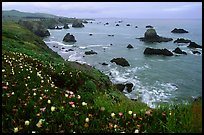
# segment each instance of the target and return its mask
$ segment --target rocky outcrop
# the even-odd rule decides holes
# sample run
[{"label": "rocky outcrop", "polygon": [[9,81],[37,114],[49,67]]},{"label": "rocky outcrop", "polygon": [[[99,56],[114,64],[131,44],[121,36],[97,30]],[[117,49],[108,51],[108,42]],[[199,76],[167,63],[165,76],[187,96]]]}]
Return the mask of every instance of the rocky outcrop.
[{"label": "rocky outcrop", "polygon": [[64,36],[63,41],[66,42],[76,42],[75,38],[72,34],[71,36],[70,33],[68,33]]},{"label": "rocky outcrop", "polygon": [[126,66],[130,66],[130,65],[126,59],[122,58],[115,58],[110,61],[111,62],[113,63],[114,62],[118,65],[125,67]]},{"label": "rocky outcrop", "polygon": [[144,50],[144,54],[147,55],[160,55],[169,56],[173,56],[173,53],[165,48],[166,49],[155,49],[151,48],[147,48]]},{"label": "rocky outcrop", "polygon": [[203,47],[199,45],[194,42],[190,42],[190,44],[186,47],[193,48],[201,48]]},{"label": "rocky outcrop", "polygon": [[116,24],[116,26],[119,26],[119,24]]},{"label": "rocky outcrop", "polygon": [[153,26],[149,25],[147,25],[146,28],[153,28]]},{"label": "rocky outcrop", "polygon": [[132,92],[133,84],[132,83],[120,84],[122,83],[118,84],[115,84],[116,88],[120,91],[123,92],[124,88],[125,90],[125,87],[128,93]]},{"label": "rocky outcrop", "polygon": [[92,50],[90,51],[86,51],[85,53],[86,55],[90,55],[97,54],[97,52],[95,52]]},{"label": "rocky outcrop", "polygon": [[176,49],[171,52],[173,52],[179,54],[183,54],[187,55],[187,53],[183,51],[178,47]]},{"label": "rocky outcrop", "polygon": [[202,54],[198,51],[192,51],[193,54]]},{"label": "rocky outcrop", "polygon": [[32,21],[23,21],[21,20],[17,23],[19,24],[24,27],[25,27],[31,31],[38,36],[43,37],[50,36],[50,33],[49,32],[44,25],[43,26],[40,22],[34,21],[36,22]]},{"label": "rocky outcrop", "polygon": [[72,27],[79,28],[84,27],[84,26],[81,21],[77,20],[73,22]]},{"label": "rocky outcrop", "polygon": [[189,32],[183,29],[178,29],[176,28],[170,32],[175,33],[189,33]]},{"label": "rocky outcrop", "polygon": [[174,40],[171,38],[162,37],[158,35],[157,34],[155,30],[156,29],[147,29],[147,30],[144,35],[144,37],[138,38],[142,41],[147,42],[166,42]]},{"label": "rocky outcrop", "polygon": [[126,47],[130,49],[133,48],[135,48],[130,44]]},{"label": "rocky outcrop", "polygon": [[173,42],[176,43],[190,43],[192,41],[187,39],[182,38],[178,38]]},{"label": "rocky outcrop", "polygon": [[126,26],[130,26],[130,24],[126,24]]},{"label": "rocky outcrop", "polygon": [[64,24],[63,28],[65,29],[69,29],[69,27],[67,23],[65,24]]}]

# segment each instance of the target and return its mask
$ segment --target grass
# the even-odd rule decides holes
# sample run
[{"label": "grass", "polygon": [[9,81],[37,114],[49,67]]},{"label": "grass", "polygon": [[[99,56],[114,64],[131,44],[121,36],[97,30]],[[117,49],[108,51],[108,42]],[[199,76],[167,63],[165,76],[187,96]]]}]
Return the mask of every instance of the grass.
[{"label": "grass", "polygon": [[151,109],[139,101],[133,101],[124,96],[121,92],[117,91],[106,75],[87,65],[83,65],[73,62],[69,62],[65,61],[58,55],[46,46],[41,39],[29,31],[14,23],[2,23],[2,32],[2,132],[5,133],[56,133],[90,133],[92,132],[97,133],[101,132],[108,133],[119,133],[123,132],[128,133],[138,132],[142,133],[146,132],[151,133],[159,132],[164,133],[179,133],[183,132],[188,133],[198,133],[202,132],[202,99],[187,105],[176,105],[172,106],[166,105],[155,109]]}]

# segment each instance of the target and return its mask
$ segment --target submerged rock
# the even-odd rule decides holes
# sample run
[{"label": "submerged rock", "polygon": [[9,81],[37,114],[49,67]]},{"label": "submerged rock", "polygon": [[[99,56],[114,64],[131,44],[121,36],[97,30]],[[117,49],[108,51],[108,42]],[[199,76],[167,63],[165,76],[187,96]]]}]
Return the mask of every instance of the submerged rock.
[{"label": "submerged rock", "polygon": [[126,26],[130,26],[130,24],[126,24]]},{"label": "submerged rock", "polygon": [[116,88],[120,91],[123,92],[124,88],[125,90],[125,87],[128,93],[132,92],[133,84],[132,83],[128,83],[124,84],[120,83],[119,84],[115,84]]},{"label": "submerged rock", "polygon": [[64,36],[63,41],[66,42],[76,42],[75,38],[72,34],[71,36],[70,33],[68,33]]},{"label": "submerged rock", "polygon": [[160,55],[169,56],[173,56],[173,53],[165,48],[166,49],[157,49],[151,48],[147,48],[144,50],[144,54],[147,55]]},{"label": "submerged rock", "polygon": [[126,47],[130,49],[133,48],[135,48],[130,44]]},{"label": "submerged rock", "polygon": [[202,54],[198,51],[192,51],[193,54]]},{"label": "submerged rock", "polygon": [[178,38],[173,42],[176,43],[190,43],[192,41],[187,39],[182,38]]},{"label": "submerged rock", "polygon": [[189,33],[189,32],[183,29],[178,29],[176,28],[170,32],[175,33]]},{"label": "submerged rock", "polygon": [[153,28],[153,26],[149,25],[147,25],[146,28]]},{"label": "submerged rock", "polygon": [[190,44],[186,47],[193,48],[201,48],[203,47],[199,45],[194,42],[190,42]]},{"label": "submerged rock", "polygon": [[103,62],[102,65],[109,65],[107,63]]},{"label": "submerged rock", "polygon": [[176,49],[171,52],[174,52],[178,54],[183,54],[187,55],[187,53],[183,51],[178,47]]},{"label": "submerged rock", "polygon": [[138,38],[142,41],[147,42],[166,42],[174,40],[171,38],[161,37],[158,35],[157,34],[155,30],[156,29],[147,29],[147,30],[144,35],[144,37]]},{"label": "submerged rock", "polygon": [[114,62],[118,65],[125,67],[126,66],[130,66],[130,65],[126,59],[122,58],[115,58],[110,61],[111,62],[113,63]]},{"label": "submerged rock", "polygon": [[86,55],[90,55],[97,54],[97,52],[95,52],[92,50],[90,51],[86,51],[85,53]]}]

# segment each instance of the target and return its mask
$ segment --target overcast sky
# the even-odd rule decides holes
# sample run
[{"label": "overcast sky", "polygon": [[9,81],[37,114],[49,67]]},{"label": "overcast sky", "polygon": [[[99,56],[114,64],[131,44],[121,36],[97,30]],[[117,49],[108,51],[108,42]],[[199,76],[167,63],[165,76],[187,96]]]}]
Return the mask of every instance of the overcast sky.
[{"label": "overcast sky", "polygon": [[202,2],[2,2],[2,10],[11,10],[13,9],[25,12],[33,12],[31,13],[38,12],[47,13],[56,15],[68,17],[85,18],[141,18],[182,18],[180,19],[187,18],[202,18]]}]

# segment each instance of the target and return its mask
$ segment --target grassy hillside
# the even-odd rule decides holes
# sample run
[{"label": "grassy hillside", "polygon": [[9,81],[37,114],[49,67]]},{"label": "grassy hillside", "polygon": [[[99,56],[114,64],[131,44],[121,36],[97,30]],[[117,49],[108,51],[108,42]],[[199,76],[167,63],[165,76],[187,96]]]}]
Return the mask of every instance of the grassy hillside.
[{"label": "grassy hillside", "polygon": [[171,110],[167,107],[165,108],[151,109],[139,101],[132,101],[116,90],[108,77],[99,71],[87,65],[82,65],[78,63],[65,61],[56,53],[49,49],[41,39],[28,30],[15,23],[8,22],[2,24],[2,132],[5,133],[39,133],[44,132],[48,133],[52,132],[57,133],[69,133],[78,132],[82,133],[93,132],[175,132],[201,132],[202,128],[202,124],[200,120],[202,119],[202,105],[200,100],[191,105],[175,106]]}]

